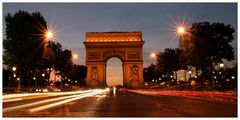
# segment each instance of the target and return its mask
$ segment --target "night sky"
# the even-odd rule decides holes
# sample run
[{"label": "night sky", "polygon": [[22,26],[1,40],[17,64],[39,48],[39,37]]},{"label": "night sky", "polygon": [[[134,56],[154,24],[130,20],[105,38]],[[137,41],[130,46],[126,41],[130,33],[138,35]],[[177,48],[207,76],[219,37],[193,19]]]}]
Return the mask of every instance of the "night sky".
[{"label": "night sky", "polygon": [[[145,42],[143,50],[144,50],[144,67],[146,67],[155,60],[149,57],[149,53],[155,51],[160,51],[166,48],[174,48],[178,47],[178,36],[175,35],[174,28],[177,23],[184,23],[190,27],[192,23],[197,22],[209,21],[210,22],[221,22],[227,24],[231,24],[233,28],[237,31],[237,7],[237,3],[197,3],[169,3],[171,4],[163,3],[3,3],[3,17],[8,13],[13,14],[21,9],[30,12],[39,11],[46,20],[49,27],[53,27],[57,31],[57,36],[56,40],[66,49],[70,49],[72,53],[76,53],[81,57],[73,61],[77,64],[85,64],[85,48],[83,42],[84,41],[86,32],[97,32],[120,31],[141,31],[143,34],[143,38]],[[108,61],[107,75],[111,77],[109,79],[117,76],[121,79],[122,74],[116,71],[122,71],[121,61],[113,58]],[[232,44],[236,55],[237,49],[237,32],[235,32],[234,35],[235,39]],[[5,32],[5,22],[3,19],[3,32]],[[110,71],[114,71],[116,72],[108,72]],[[115,81],[121,81],[120,79]]]}]

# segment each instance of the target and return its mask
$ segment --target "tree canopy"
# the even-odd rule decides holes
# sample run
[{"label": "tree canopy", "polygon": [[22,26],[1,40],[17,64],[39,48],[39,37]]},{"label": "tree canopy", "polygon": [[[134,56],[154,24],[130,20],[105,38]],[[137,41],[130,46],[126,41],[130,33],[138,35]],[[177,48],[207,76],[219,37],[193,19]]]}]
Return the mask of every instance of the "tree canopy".
[{"label": "tree canopy", "polygon": [[28,82],[29,85],[29,77],[30,71],[34,69],[42,60],[41,58],[42,58],[44,48],[44,44],[43,43],[45,39],[44,36],[44,31],[47,30],[47,24],[45,20],[42,15],[38,12],[29,13],[21,10],[14,14],[15,15],[8,14],[5,16],[6,26],[6,36],[3,41],[3,46],[4,50],[3,55],[3,62],[11,67],[13,66],[17,67],[17,70],[20,75],[19,76],[22,82]]},{"label": "tree canopy", "polygon": [[156,67],[154,64],[152,64],[146,68],[143,69],[143,74],[145,83],[146,82],[150,82],[154,79],[156,78],[156,69],[155,71]]},{"label": "tree canopy", "polygon": [[234,39],[233,34],[235,32],[231,25],[226,25],[222,23],[212,23],[212,24],[208,22],[202,22],[198,23],[194,23],[186,35],[182,36],[180,41],[183,43],[180,49],[181,49],[186,53],[182,53],[185,54],[185,60],[189,60],[187,65],[191,65],[202,68],[203,69],[213,69],[214,65],[219,64],[217,63],[222,63],[222,59],[230,60],[234,60],[234,55],[233,48],[230,44],[233,40]]},{"label": "tree canopy", "polygon": [[173,72],[178,70],[179,66],[179,56],[180,50],[178,49],[165,48],[163,52],[159,52],[159,54],[157,54],[157,59],[156,70],[159,75],[170,74],[168,75],[173,74]]},{"label": "tree canopy", "polygon": [[9,65],[12,66],[17,66],[18,69],[28,69],[36,65],[37,61],[39,61],[43,54],[44,45],[43,42],[45,38],[44,37],[44,32],[47,28],[47,24],[45,20],[42,15],[38,12],[34,12],[31,14],[27,12],[23,11],[19,11],[13,15],[9,14],[5,16],[6,26],[6,37],[3,41],[3,49],[4,47],[3,59],[4,63]]}]

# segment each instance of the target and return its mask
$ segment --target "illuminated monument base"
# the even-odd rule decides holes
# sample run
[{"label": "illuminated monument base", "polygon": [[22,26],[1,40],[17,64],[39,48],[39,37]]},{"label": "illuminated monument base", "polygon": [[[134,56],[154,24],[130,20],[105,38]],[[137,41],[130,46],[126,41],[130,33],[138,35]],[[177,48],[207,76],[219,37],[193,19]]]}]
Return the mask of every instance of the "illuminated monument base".
[{"label": "illuminated monument base", "polygon": [[86,39],[84,43],[86,48],[86,60],[87,72],[86,85],[89,87],[99,88],[107,86],[106,81],[106,63],[110,58],[115,57],[119,58],[122,62],[123,74],[123,86],[127,88],[139,88],[143,87],[143,64],[142,49],[144,42],[142,39],[142,35],[141,32],[91,32],[86,34]]}]

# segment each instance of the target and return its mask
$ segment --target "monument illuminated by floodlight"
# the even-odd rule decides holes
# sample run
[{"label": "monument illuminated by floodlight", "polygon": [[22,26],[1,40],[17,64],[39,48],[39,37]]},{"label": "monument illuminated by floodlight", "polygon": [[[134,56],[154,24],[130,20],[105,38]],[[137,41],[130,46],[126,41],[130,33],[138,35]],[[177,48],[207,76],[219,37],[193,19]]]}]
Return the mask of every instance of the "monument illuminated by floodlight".
[{"label": "monument illuminated by floodlight", "polygon": [[143,61],[142,50],[144,42],[142,39],[142,33],[140,32],[87,32],[86,35],[85,42],[84,42],[86,49],[86,60],[87,72],[86,85],[90,87],[105,87],[107,86],[106,81],[106,63],[110,58],[115,57],[119,58],[122,62],[123,70],[123,86],[129,88],[140,88],[144,85],[143,76]]}]

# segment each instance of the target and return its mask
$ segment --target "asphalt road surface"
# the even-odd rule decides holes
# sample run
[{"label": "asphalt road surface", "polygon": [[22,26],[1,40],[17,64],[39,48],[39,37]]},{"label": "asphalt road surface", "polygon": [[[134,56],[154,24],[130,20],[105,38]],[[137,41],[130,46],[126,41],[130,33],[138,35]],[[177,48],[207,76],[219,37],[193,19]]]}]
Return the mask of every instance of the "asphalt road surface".
[{"label": "asphalt road surface", "polygon": [[117,90],[114,96],[113,91],[103,91],[96,93],[90,92],[74,94],[56,95],[51,95],[25,96],[16,98],[6,99],[3,98],[3,117],[237,117],[237,105],[207,100],[198,99],[182,97],[162,95],[145,95],[134,93],[128,91],[123,89],[124,90]]}]

